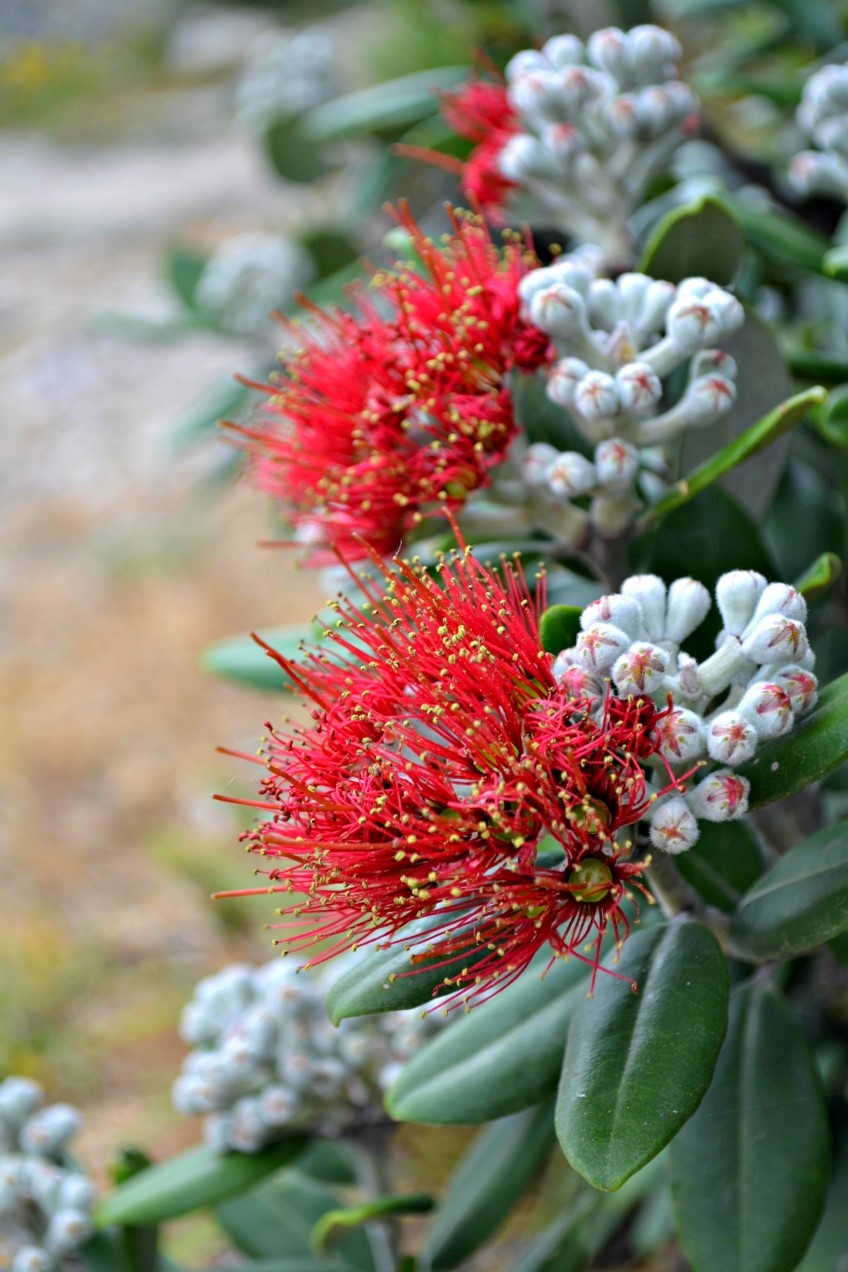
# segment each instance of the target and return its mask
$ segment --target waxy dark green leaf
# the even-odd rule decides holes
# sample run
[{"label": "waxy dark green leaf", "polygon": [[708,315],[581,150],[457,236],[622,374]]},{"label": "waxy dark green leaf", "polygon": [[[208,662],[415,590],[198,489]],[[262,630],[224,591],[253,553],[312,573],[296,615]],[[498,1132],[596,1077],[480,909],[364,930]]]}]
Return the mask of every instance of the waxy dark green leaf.
[{"label": "waxy dark green leaf", "polygon": [[746,988],[733,995],[727,1037],[709,1090],[696,1113],[676,1137],[671,1146],[672,1185],[679,1239],[696,1272],[793,1272],[819,1220],[826,1185],[829,1157],[827,1116],[818,1076],[804,1039],[786,1002],[767,988]]},{"label": "waxy dark green leaf", "polygon": [[732,920],[731,937],[734,955],[755,960],[787,959],[814,949],[848,929],[848,822],[837,826],[824,828],[790,850],[743,898]]},{"label": "waxy dark green leaf", "polygon": [[[295,691],[294,684],[277,662],[250,635],[221,641],[209,647],[202,655],[201,664],[206,671],[254,688],[266,691]],[[263,630],[260,634],[271,647],[290,659],[301,657],[301,643],[306,642],[315,643],[320,637],[320,628],[314,624],[302,624]]]},{"label": "waxy dark green leaf", "polygon": [[825,254],[829,246],[829,240],[809,229],[799,220],[769,208],[764,208],[741,196],[726,192],[722,196],[723,201],[736,217],[750,245],[756,247],[764,256],[777,262],[814,273],[823,273]]},{"label": "waxy dark green leaf", "polygon": [[581,1002],[574,1013],[565,1053],[556,1110],[557,1135],[571,1165],[595,1187],[612,1191],[658,1154],[693,1113],[709,1085],[726,1027],[728,990],[724,959],[712,933],[699,923],[680,921],[637,933],[627,940],[615,977],[600,973],[593,999]]},{"label": "waxy dark green leaf", "polygon": [[819,780],[848,759],[848,673],[825,687],[814,710],[800,721],[791,733],[766,743],[758,749],[757,757],[737,770],[751,783],[750,804],[755,809],[794,793]]},{"label": "waxy dark green leaf", "polygon": [[501,1224],[529,1186],[542,1166],[554,1141],[553,1101],[493,1123],[477,1136],[447,1183],[445,1197],[426,1243],[425,1251],[435,1272],[456,1267],[470,1256]]},{"label": "waxy dark green leaf", "polygon": [[[438,997],[451,992],[455,987],[445,985],[445,978],[473,964],[475,960],[483,957],[485,950],[473,950],[466,959],[445,965],[444,956],[426,957],[427,944],[417,939],[414,944],[395,943],[389,948],[372,950],[364,955],[331,986],[327,998],[327,1011],[334,1025],[351,1017],[405,1009],[432,1002]],[[410,925],[409,936],[419,936],[435,923],[433,919],[418,925]]]},{"label": "waxy dark green leaf", "polygon": [[447,1027],[411,1059],[387,1096],[387,1109],[398,1120],[442,1124],[474,1124],[499,1118],[534,1104],[556,1090],[568,1028],[574,1008],[588,991],[592,971],[577,958],[566,962],[558,961],[543,978],[529,969],[519,981]]},{"label": "waxy dark green leaf", "polygon": [[666,495],[650,508],[643,519],[643,526],[649,526],[687,503],[726,474],[801,422],[811,409],[826,400],[827,392],[820,386],[816,386],[793,396],[776,407],[715,455],[680,480]]},{"label": "waxy dark green leaf", "polygon": [[639,271],[655,278],[677,283],[688,277],[703,276],[720,285],[730,284],[744,259],[746,245],[738,220],[728,208],[712,195],[707,195],[693,203],[668,212],[655,228],[638,265]]},{"label": "waxy dark green leaf", "polygon": [[754,835],[744,821],[729,821],[721,823],[701,822],[699,839],[692,848],[675,859],[675,864],[685,879],[696,888],[707,903],[729,912],[734,910],[744,892],[759,878],[763,871],[763,860]]},{"label": "waxy dark green leaf", "polygon": [[255,1154],[227,1153],[221,1154],[204,1145],[148,1169],[133,1177],[106,1197],[97,1210],[96,1219],[99,1226],[106,1227],[112,1224],[154,1224],[214,1205],[253,1186],[268,1175],[295,1159],[308,1141],[304,1135],[293,1135],[284,1142]]},{"label": "waxy dark green leaf", "polygon": [[795,588],[804,595],[807,600],[811,601],[831,587],[838,577],[842,569],[842,562],[839,556],[832,552],[826,552],[817,557],[794,583]]},{"label": "waxy dark green leaf", "polygon": [[838,1272],[845,1267],[848,1254],[848,1174],[848,1129],[843,1123],[835,1131],[836,1141],[832,1173],[822,1216],[812,1241],[795,1272]]},{"label": "waxy dark green leaf", "polygon": [[574,645],[580,629],[580,617],[583,610],[578,606],[557,604],[548,607],[541,615],[539,627],[542,646],[547,652],[555,655]]},{"label": "waxy dark green leaf", "polygon": [[413,73],[335,98],[312,108],[303,115],[303,133],[313,146],[337,139],[399,128],[411,125],[438,112],[438,93],[466,81],[469,68],[462,66],[444,66]]}]

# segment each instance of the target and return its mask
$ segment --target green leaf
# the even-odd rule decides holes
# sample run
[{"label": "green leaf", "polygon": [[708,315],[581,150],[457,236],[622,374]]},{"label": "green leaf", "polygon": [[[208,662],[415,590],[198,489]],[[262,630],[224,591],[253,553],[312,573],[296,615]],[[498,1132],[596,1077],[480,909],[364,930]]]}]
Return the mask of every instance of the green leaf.
[{"label": "green leaf", "polygon": [[226,1198],[250,1188],[269,1174],[295,1159],[308,1140],[302,1135],[293,1135],[284,1142],[256,1154],[226,1153],[221,1155],[205,1145],[188,1151],[166,1162],[155,1165],[129,1180],[107,1196],[97,1209],[96,1220],[98,1226],[157,1223],[217,1204]]},{"label": "green leaf", "polygon": [[714,195],[707,195],[686,206],[674,209],[665,215],[654,230],[637,267],[640,272],[675,283],[692,276],[703,276],[724,287],[732,281],[744,258],[746,246],[738,218]]},{"label": "green leaf", "polygon": [[554,1139],[553,1104],[549,1102],[493,1123],[476,1137],[446,1185],[445,1197],[426,1244],[425,1251],[434,1272],[456,1267],[484,1243],[501,1224],[532,1182],[544,1163]]},{"label": "green leaf", "polygon": [[730,821],[722,823],[701,822],[698,842],[688,851],[678,856],[675,863],[682,876],[697,890],[707,903],[729,912],[734,910],[742,895],[763,873],[763,860],[755,838],[744,821]]},{"label": "green leaf", "polygon": [[824,271],[827,275],[841,281],[848,279],[848,246],[839,246],[828,251],[825,255],[823,263]]},{"label": "green leaf", "polygon": [[848,356],[835,352],[822,352],[801,347],[789,347],[786,351],[787,362],[791,370],[796,376],[816,382],[823,382],[832,386],[839,386],[848,382]]},{"label": "green leaf", "polygon": [[277,174],[287,181],[299,184],[309,184],[325,174],[330,166],[323,150],[307,130],[306,123],[307,111],[299,114],[275,120],[265,131],[264,139],[268,157]]},{"label": "green leaf", "polygon": [[[469,967],[485,955],[486,950],[474,950],[465,959],[446,964],[442,955],[427,957],[426,942],[419,939],[435,921],[429,918],[426,922],[411,925],[406,931],[410,940],[405,943],[394,943],[388,948],[374,949],[360,957],[330,988],[327,998],[327,1011],[332,1022],[337,1025],[346,1018],[406,1009],[433,1002],[439,997],[455,991],[455,986],[445,985],[445,979],[461,968]],[[443,921],[437,916],[436,923]]]},{"label": "green leaf", "polygon": [[322,280],[335,276],[340,270],[348,271],[353,263],[357,262],[360,254],[359,249],[346,232],[326,226],[308,229],[299,236],[300,244],[309,251],[315,264],[318,278]]},{"label": "green leaf", "polygon": [[809,229],[797,219],[770,208],[763,208],[743,196],[725,192],[721,198],[741,225],[747,241],[770,260],[809,272],[822,273],[824,268],[824,257],[830,242],[821,235]]},{"label": "green leaf", "polygon": [[848,1213],[848,1131],[843,1124],[836,1133],[836,1143],[832,1173],[822,1216],[812,1241],[795,1272],[841,1272],[845,1267],[848,1254],[848,1225],[845,1220]]},{"label": "green leaf", "polygon": [[539,627],[542,646],[547,652],[555,655],[574,645],[580,629],[580,619],[582,610],[579,606],[558,604],[547,607],[541,616]]},{"label": "green leaf", "polygon": [[[600,975],[593,999],[581,1001],[574,1014],[566,1048],[556,1110],[557,1135],[571,1165],[596,1188],[612,1191],[658,1154],[693,1113],[709,1085],[726,1027],[728,990],[724,959],[713,935],[698,922],[680,921],[639,932],[628,940],[615,975]],[[627,981],[638,987],[635,993]]]},{"label": "green leaf", "polygon": [[837,579],[842,569],[842,562],[839,556],[832,552],[826,552],[817,557],[795,582],[794,587],[810,601],[829,589]]},{"label": "green leaf", "polygon": [[[295,691],[296,687],[276,661],[248,635],[220,641],[205,650],[200,660],[204,670],[262,691]],[[302,642],[316,643],[320,638],[320,628],[315,624],[308,623],[263,630],[260,635],[272,648],[291,659],[300,658]]]},{"label": "green leaf", "polygon": [[679,1239],[696,1272],[792,1272],[812,1234],[821,1211],[828,1170],[828,1135],[826,1111],[819,1080],[805,1041],[786,1002],[769,988],[747,988],[733,995],[727,1037],[718,1062],[713,1082],[699,1109],[675,1139],[671,1149],[672,1185]]},{"label": "green leaf", "polygon": [[504,1116],[538,1102],[556,1090],[568,1028],[575,1005],[587,994],[592,970],[575,958],[565,962],[558,960],[543,978],[529,969],[517,982],[443,1030],[419,1051],[405,1068],[387,1096],[387,1108],[395,1119],[436,1124],[475,1124]]},{"label": "green leaf", "polygon": [[[234,1245],[252,1259],[275,1261],[283,1248],[288,1256],[313,1260],[316,1255],[311,1243],[314,1229],[327,1213],[341,1208],[338,1195],[301,1173],[298,1168],[283,1172],[247,1195],[225,1203],[216,1209],[216,1218]],[[356,1229],[341,1235],[336,1245],[331,1266],[353,1267],[359,1272],[374,1272],[374,1262],[366,1232]]]},{"label": "green leaf", "polygon": [[790,850],[745,895],[732,920],[731,937],[734,954],[744,958],[782,960],[813,950],[848,929],[848,822],[837,826],[824,828]]},{"label": "green leaf", "polygon": [[[202,396],[179,417],[174,426],[172,436],[173,445],[179,450],[196,443],[199,439],[212,433],[224,419],[233,419],[250,403],[254,391],[229,375],[213,383]],[[257,378],[264,379],[266,374],[264,367]]]},{"label": "green leaf", "polygon": [[304,121],[304,133],[313,144],[408,126],[438,112],[437,92],[467,81],[468,68],[463,66],[446,66],[418,72],[372,86],[318,105],[307,112]]},{"label": "green leaf", "polygon": [[827,394],[824,388],[816,386],[791,397],[775,408],[710,459],[691,472],[649,509],[643,520],[643,525],[647,527],[687,503],[726,474],[751,457],[802,421],[811,409],[825,401]]},{"label": "green leaf", "polygon": [[315,1226],[311,1239],[313,1246],[318,1253],[326,1253],[340,1234],[351,1228],[359,1227],[367,1223],[396,1215],[428,1213],[435,1207],[434,1198],[425,1194],[403,1196],[389,1196],[374,1198],[358,1205],[327,1211]]},{"label": "green leaf", "polygon": [[758,750],[756,757],[737,770],[751,783],[750,806],[756,809],[796,792],[821,779],[848,759],[848,673],[826,686],[821,692],[817,706],[789,734],[765,743]]},{"label": "green leaf", "polygon": [[[215,1272],[339,1272],[339,1264],[310,1256],[293,1255],[252,1261],[248,1264],[241,1264],[230,1267],[215,1268]],[[278,1244],[289,1235],[280,1231],[278,1235]]]},{"label": "green leaf", "polygon": [[166,276],[175,293],[189,310],[197,310],[196,292],[200,277],[207,263],[207,257],[197,253],[182,249],[175,249],[168,253],[165,262]]}]

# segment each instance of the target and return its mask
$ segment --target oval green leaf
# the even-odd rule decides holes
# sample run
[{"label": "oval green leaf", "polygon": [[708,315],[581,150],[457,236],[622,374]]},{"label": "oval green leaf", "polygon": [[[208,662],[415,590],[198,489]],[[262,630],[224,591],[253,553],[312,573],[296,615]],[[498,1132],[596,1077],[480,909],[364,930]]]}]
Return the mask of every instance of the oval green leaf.
[{"label": "oval green leaf", "polygon": [[755,960],[786,959],[815,949],[848,929],[848,822],[834,827],[826,827],[793,848],[745,895],[732,920],[731,937],[734,955]]},{"label": "oval green leaf", "polygon": [[[556,1110],[557,1135],[571,1165],[597,1189],[616,1190],[642,1166],[655,1157],[694,1112],[709,1085],[726,1027],[728,988],[724,959],[713,935],[699,923],[680,921],[638,933],[627,941],[615,976],[600,974],[594,998],[580,1002],[574,1014],[566,1048]],[[627,981],[639,987],[635,993]]]},{"label": "oval green leaf", "polygon": [[[294,691],[295,687],[280,665],[250,635],[223,640],[209,647],[202,655],[201,664],[204,670],[262,691]],[[301,657],[301,646],[304,641],[314,642],[320,638],[320,630],[315,624],[302,624],[263,630],[261,636],[274,649],[290,659]]]},{"label": "oval green leaf", "polygon": [[793,1272],[822,1213],[829,1154],[827,1116],[818,1076],[804,1039],[786,1002],[771,990],[747,988],[733,996],[727,1037],[709,1090],[696,1113],[673,1141],[671,1150],[672,1186],[679,1238],[696,1272]]},{"label": "oval green leaf", "polygon": [[554,1140],[553,1103],[549,1101],[542,1105],[496,1122],[476,1137],[446,1185],[445,1197],[426,1243],[425,1253],[434,1272],[456,1267],[470,1256],[501,1224],[529,1186],[544,1163]]},{"label": "oval green leaf", "polygon": [[344,1019],[359,1016],[406,1009],[434,1002],[437,998],[455,991],[455,987],[444,982],[460,968],[469,967],[485,954],[485,950],[473,949],[465,959],[446,964],[443,956],[426,957],[427,944],[421,937],[435,922],[430,919],[406,929],[409,939],[406,943],[396,941],[388,948],[371,950],[363,955],[331,986],[327,998],[327,1010],[332,1022],[337,1025]]},{"label": "oval green leaf", "polygon": [[731,821],[722,823],[701,822],[699,840],[693,848],[677,857],[675,863],[681,874],[700,894],[707,903],[728,912],[734,911],[742,896],[763,873],[764,863],[756,839],[744,821]]},{"label": "oval green leaf", "polygon": [[821,779],[848,759],[848,673],[825,687],[814,710],[789,734],[766,743],[759,749],[756,757],[738,770],[751,784],[750,807],[758,808],[796,792]]},{"label": "oval green leaf", "polygon": [[639,271],[677,284],[687,277],[703,276],[720,285],[729,284],[737,273],[745,256],[746,244],[738,219],[714,196],[708,195],[682,208],[675,208],[664,216],[654,230],[638,265]]},{"label": "oval green leaf", "polygon": [[736,217],[742,227],[747,241],[769,259],[800,269],[816,273],[823,272],[825,254],[829,247],[829,239],[807,228],[799,219],[759,205],[741,195],[724,192],[723,201]]},{"label": "oval green leaf", "polygon": [[810,601],[829,589],[837,579],[842,569],[842,562],[839,556],[832,552],[825,552],[817,557],[795,582],[794,587]]},{"label": "oval green leaf", "polygon": [[588,990],[591,972],[584,962],[557,962],[543,978],[529,971],[516,983],[443,1030],[412,1059],[393,1086],[386,1100],[388,1110],[397,1120],[441,1124],[476,1124],[502,1117],[535,1104],[556,1090],[572,1011]]},{"label": "oval green leaf", "polygon": [[284,1142],[257,1154],[219,1153],[204,1145],[148,1169],[130,1179],[107,1197],[98,1208],[96,1215],[97,1226],[106,1227],[112,1224],[154,1224],[214,1205],[253,1186],[266,1176],[293,1161],[308,1141],[305,1135],[294,1135]]},{"label": "oval green leaf", "polygon": [[582,609],[578,606],[562,604],[550,605],[542,614],[539,627],[542,646],[547,652],[555,655],[575,644],[580,628],[580,620]]}]

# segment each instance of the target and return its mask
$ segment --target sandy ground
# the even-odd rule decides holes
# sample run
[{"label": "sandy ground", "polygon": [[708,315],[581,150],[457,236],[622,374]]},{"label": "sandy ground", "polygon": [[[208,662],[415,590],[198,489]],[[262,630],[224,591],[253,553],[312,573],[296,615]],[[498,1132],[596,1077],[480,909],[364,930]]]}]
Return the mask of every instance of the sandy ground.
[{"label": "sandy ground", "polygon": [[117,1142],[136,1140],[165,1152],[197,1134],[170,1111],[168,1090],[183,1051],[174,1031],[178,1012],[198,976],[238,955],[270,954],[262,904],[223,911],[208,899],[212,887],[251,881],[233,812],[210,799],[215,790],[249,788],[248,776],[213,751],[217,742],[253,748],[274,702],[207,677],[198,667],[198,654],[209,641],[250,628],[309,617],[321,599],[316,578],[298,571],[286,553],[260,551],[254,544],[268,532],[267,511],[249,490],[233,482],[222,488],[207,480],[222,452],[215,439],[179,455],[172,444],[175,421],[214,379],[251,364],[248,347],[207,336],[169,343],[131,343],[98,333],[92,322],[103,310],[162,313],[170,302],[158,278],[165,248],[178,241],[206,245],[239,230],[283,226],[315,211],[316,197],[274,181],[249,139],[229,130],[226,88],[179,85],[134,99],[99,142],[57,143],[43,134],[0,132],[0,398],[3,404],[0,459],[0,868],[4,881],[0,957],[0,1068],[29,1072],[87,1111],[81,1154],[101,1171]]}]

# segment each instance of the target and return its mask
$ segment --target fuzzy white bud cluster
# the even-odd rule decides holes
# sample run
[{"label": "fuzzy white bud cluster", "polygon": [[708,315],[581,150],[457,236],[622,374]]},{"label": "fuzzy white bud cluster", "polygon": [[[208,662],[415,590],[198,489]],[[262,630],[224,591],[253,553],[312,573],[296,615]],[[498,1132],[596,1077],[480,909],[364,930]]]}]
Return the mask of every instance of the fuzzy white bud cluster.
[{"label": "fuzzy white bud cluster", "polygon": [[173,1087],[173,1103],[180,1113],[206,1115],[205,1134],[208,1143],[219,1151],[256,1152],[291,1129],[304,1126],[336,1131],[375,1109],[404,1064],[436,1025],[432,1018],[416,1012],[394,1012],[345,1021],[333,1027],[326,1014],[326,987],[321,978],[302,973],[288,960],[277,959],[260,967],[235,964],[200,982],[181,1019],[181,1035],[192,1048]]},{"label": "fuzzy white bud cluster", "polygon": [[640,25],[626,32],[614,27],[596,31],[585,44],[573,34],[550,38],[541,50],[523,50],[507,66],[508,95],[522,128],[505,144],[498,161],[502,175],[523,188],[580,241],[599,244],[613,261],[629,254],[626,224],[654,176],[666,166],[678,145],[697,123],[699,103],[692,89],[676,77],[681,48],[674,36],[655,25]]},{"label": "fuzzy white bud cluster", "polygon": [[335,64],[334,43],[329,31],[316,24],[302,31],[263,32],[248,52],[248,63],[235,92],[235,113],[237,121],[258,132],[278,120],[296,115],[337,95],[341,89]]},{"label": "fuzzy white bud cluster", "polygon": [[796,117],[799,128],[814,148],[802,151],[794,156],[790,165],[790,177],[797,190],[804,195],[816,192],[833,195],[848,201],[848,84],[848,64],[829,64],[817,71],[806,83]]},{"label": "fuzzy white bud cluster", "polygon": [[[591,460],[575,452],[557,453],[550,447],[530,446],[524,458],[524,478],[532,490],[545,492],[553,505],[584,496],[592,497],[588,517],[605,535],[619,535],[632,521],[646,500],[654,500],[662,491],[666,460],[662,445],[689,428],[710,426],[732,408],[736,396],[734,360],[715,345],[737,333],[744,321],[744,309],[734,296],[703,278],[688,278],[676,286],[638,273],[623,273],[616,281],[597,277],[588,259],[572,256],[527,274],[518,287],[526,319],[550,335],[560,357],[549,368],[546,395],[567,411],[587,443],[595,447]],[[689,362],[687,385],[676,403],[666,404],[663,380],[681,364]]]},{"label": "fuzzy white bud cluster", "polygon": [[199,278],[195,295],[200,308],[213,315],[224,329],[237,335],[254,336],[268,331],[273,311],[290,306],[298,290],[311,279],[313,268],[309,254],[298,243],[270,234],[255,233],[236,236],[219,247],[206,264]]},{"label": "fuzzy white bud cluster", "polygon": [[602,701],[608,687],[619,697],[643,696],[660,706],[673,705],[658,723],[658,759],[662,761],[660,777],[681,777],[697,765],[701,779],[684,792],[664,795],[656,801],[649,816],[653,844],[664,851],[677,854],[693,846],[698,837],[698,820],[718,822],[740,817],[748,810],[749,783],[733,769],[753,758],[761,742],[788,733],[817,700],[817,683],[805,629],[806,603],[799,591],[783,583],[770,583],[754,571],[733,571],[720,577],[714,595],[724,625],[714,654],[699,663],[682,649],[682,644],[706,617],[712,602],[706,586],[691,578],[679,578],[668,586],[655,575],[636,575],[625,580],[620,592],[600,598],[584,610],[576,646],[557,655],[554,676],[575,694]]},{"label": "fuzzy white bud cluster", "polygon": [[85,1175],[67,1165],[67,1147],[79,1129],[81,1118],[76,1109],[64,1104],[44,1105],[43,1091],[35,1081],[13,1075],[0,1082],[0,1261],[13,1272],[56,1272],[71,1266],[76,1249],[93,1233],[91,1214],[95,1198],[95,1187]]}]

